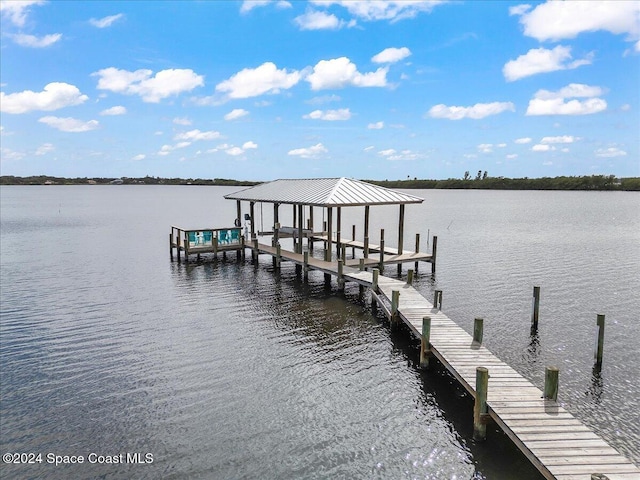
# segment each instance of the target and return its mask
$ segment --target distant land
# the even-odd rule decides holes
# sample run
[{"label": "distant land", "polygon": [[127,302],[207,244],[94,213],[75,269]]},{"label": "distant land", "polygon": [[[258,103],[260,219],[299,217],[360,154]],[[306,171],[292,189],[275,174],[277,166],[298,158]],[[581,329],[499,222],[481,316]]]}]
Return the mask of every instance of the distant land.
[{"label": "distant land", "polygon": [[[370,183],[390,188],[409,189],[480,189],[503,190],[570,190],[623,191],[640,191],[640,177],[617,178],[613,175],[569,176],[533,178],[520,178],[490,177],[487,173],[479,171],[475,177],[471,177],[467,171],[461,179],[452,178],[444,180],[414,179],[396,180],[362,180]],[[187,179],[177,178],[144,177],[134,178],[125,177],[115,178],[95,177],[91,178],[85,177],[69,178],[42,175],[28,177],[6,176],[0,176],[0,185],[147,185],[190,185],[213,186],[253,186],[264,182],[254,181],[215,178],[211,179],[191,178]]]}]

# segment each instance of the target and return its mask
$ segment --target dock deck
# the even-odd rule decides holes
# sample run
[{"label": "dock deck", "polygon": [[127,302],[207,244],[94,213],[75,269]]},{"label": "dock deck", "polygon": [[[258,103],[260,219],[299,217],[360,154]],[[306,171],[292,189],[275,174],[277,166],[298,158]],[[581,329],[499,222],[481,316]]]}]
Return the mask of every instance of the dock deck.
[{"label": "dock deck", "polygon": [[[376,296],[387,302],[391,302],[394,290],[400,292],[397,315],[417,338],[422,338],[422,318],[428,315],[431,319],[430,351],[464,387],[475,399],[476,367],[486,367],[489,371],[487,399],[488,414],[542,474],[546,479],[575,480],[607,479],[612,480],[640,480],[640,469],[622,455],[555,401],[543,398],[543,392],[483,346],[473,342],[473,338],[426,299],[410,285],[402,281],[378,275]],[[373,273],[344,265],[342,270],[343,280],[356,282],[362,286],[373,287]],[[338,276],[338,262],[328,262],[309,256],[307,265],[309,269],[318,270],[334,276]],[[304,266],[304,255],[281,249],[281,258]],[[262,244],[257,244],[258,252],[276,256],[276,248]],[[256,245],[246,245],[252,249]]]}]

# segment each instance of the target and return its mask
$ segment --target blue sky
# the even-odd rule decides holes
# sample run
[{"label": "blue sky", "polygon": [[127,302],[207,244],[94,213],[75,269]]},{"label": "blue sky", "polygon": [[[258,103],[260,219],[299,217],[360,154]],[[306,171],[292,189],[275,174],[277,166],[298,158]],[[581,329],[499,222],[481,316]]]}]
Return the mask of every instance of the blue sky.
[{"label": "blue sky", "polygon": [[506,2],[508,1],[311,1],[87,2],[1,1],[1,174],[22,176],[42,174],[72,177],[133,177],[232,178],[257,180],[342,176],[373,179],[461,178],[465,172],[487,171],[490,176],[523,177],[604,174],[640,177],[640,1]]}]

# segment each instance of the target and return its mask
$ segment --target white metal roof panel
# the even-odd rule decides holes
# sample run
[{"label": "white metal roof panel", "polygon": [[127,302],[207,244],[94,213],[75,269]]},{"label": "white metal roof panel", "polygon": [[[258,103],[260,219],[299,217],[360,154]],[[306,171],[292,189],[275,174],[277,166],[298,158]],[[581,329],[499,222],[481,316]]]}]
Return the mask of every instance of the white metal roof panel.
[{"label": "white metal roof panel", "polygon": [[333,207],[342,206],[382,205],[393,204],[422,203],[422,198],[394,190],[353,179],[343,178],[293,179],[284,179],[276,180],[242,190],[225,196],[226,199],[260,202],[290,204],[296,204]]}]

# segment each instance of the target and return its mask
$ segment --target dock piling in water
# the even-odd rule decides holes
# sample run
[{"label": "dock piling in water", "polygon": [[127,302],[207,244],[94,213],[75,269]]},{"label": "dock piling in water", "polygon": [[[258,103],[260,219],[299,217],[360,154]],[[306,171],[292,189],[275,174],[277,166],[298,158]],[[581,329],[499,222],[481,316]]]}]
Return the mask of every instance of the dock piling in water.
[{"label": "dock piling in water", "polygon": [[544,398],[553,400],[557,402],[558,389],[559,369],[556,367],[545,367],[545,377]]},{"label": "dock piling in water", "polygon": [[597,316],[597,325],[598,329],[597,338],[597,345],[595,353],[595,364],[597,367],[601,367],[603,358],[604,330],[605,326],[605,315],[599,314]]},{"label": "dock piling in water", "polygon": [[473,343],[479,346],[480,345],[482,344],[483,334],[483,318],[475,318],[474,321],[473,339]]},{"label": "dock piling in water", "polygon": [[537,330],[538,326],[539,315],[540,297],[540,286],[534,286],[533,293],[532,303],[531,326],[531,330]]},{"label": "dock piling in water", "polygon": [[431,317],[427,316],[423,316],[422,327],[421,344],[420,355],[420,367],[424,369],[429,367],[429,357],[431,353],[430,344],[431,321]]},{"label": "dock piling in water", "polygon": [[487,400],[489,373],[487,368],[483,367],[476,367],[476,387],[474,407],[474,417],[473,440],[484,440],[486,437],[486,428],[488,408],[487,407]]}]

